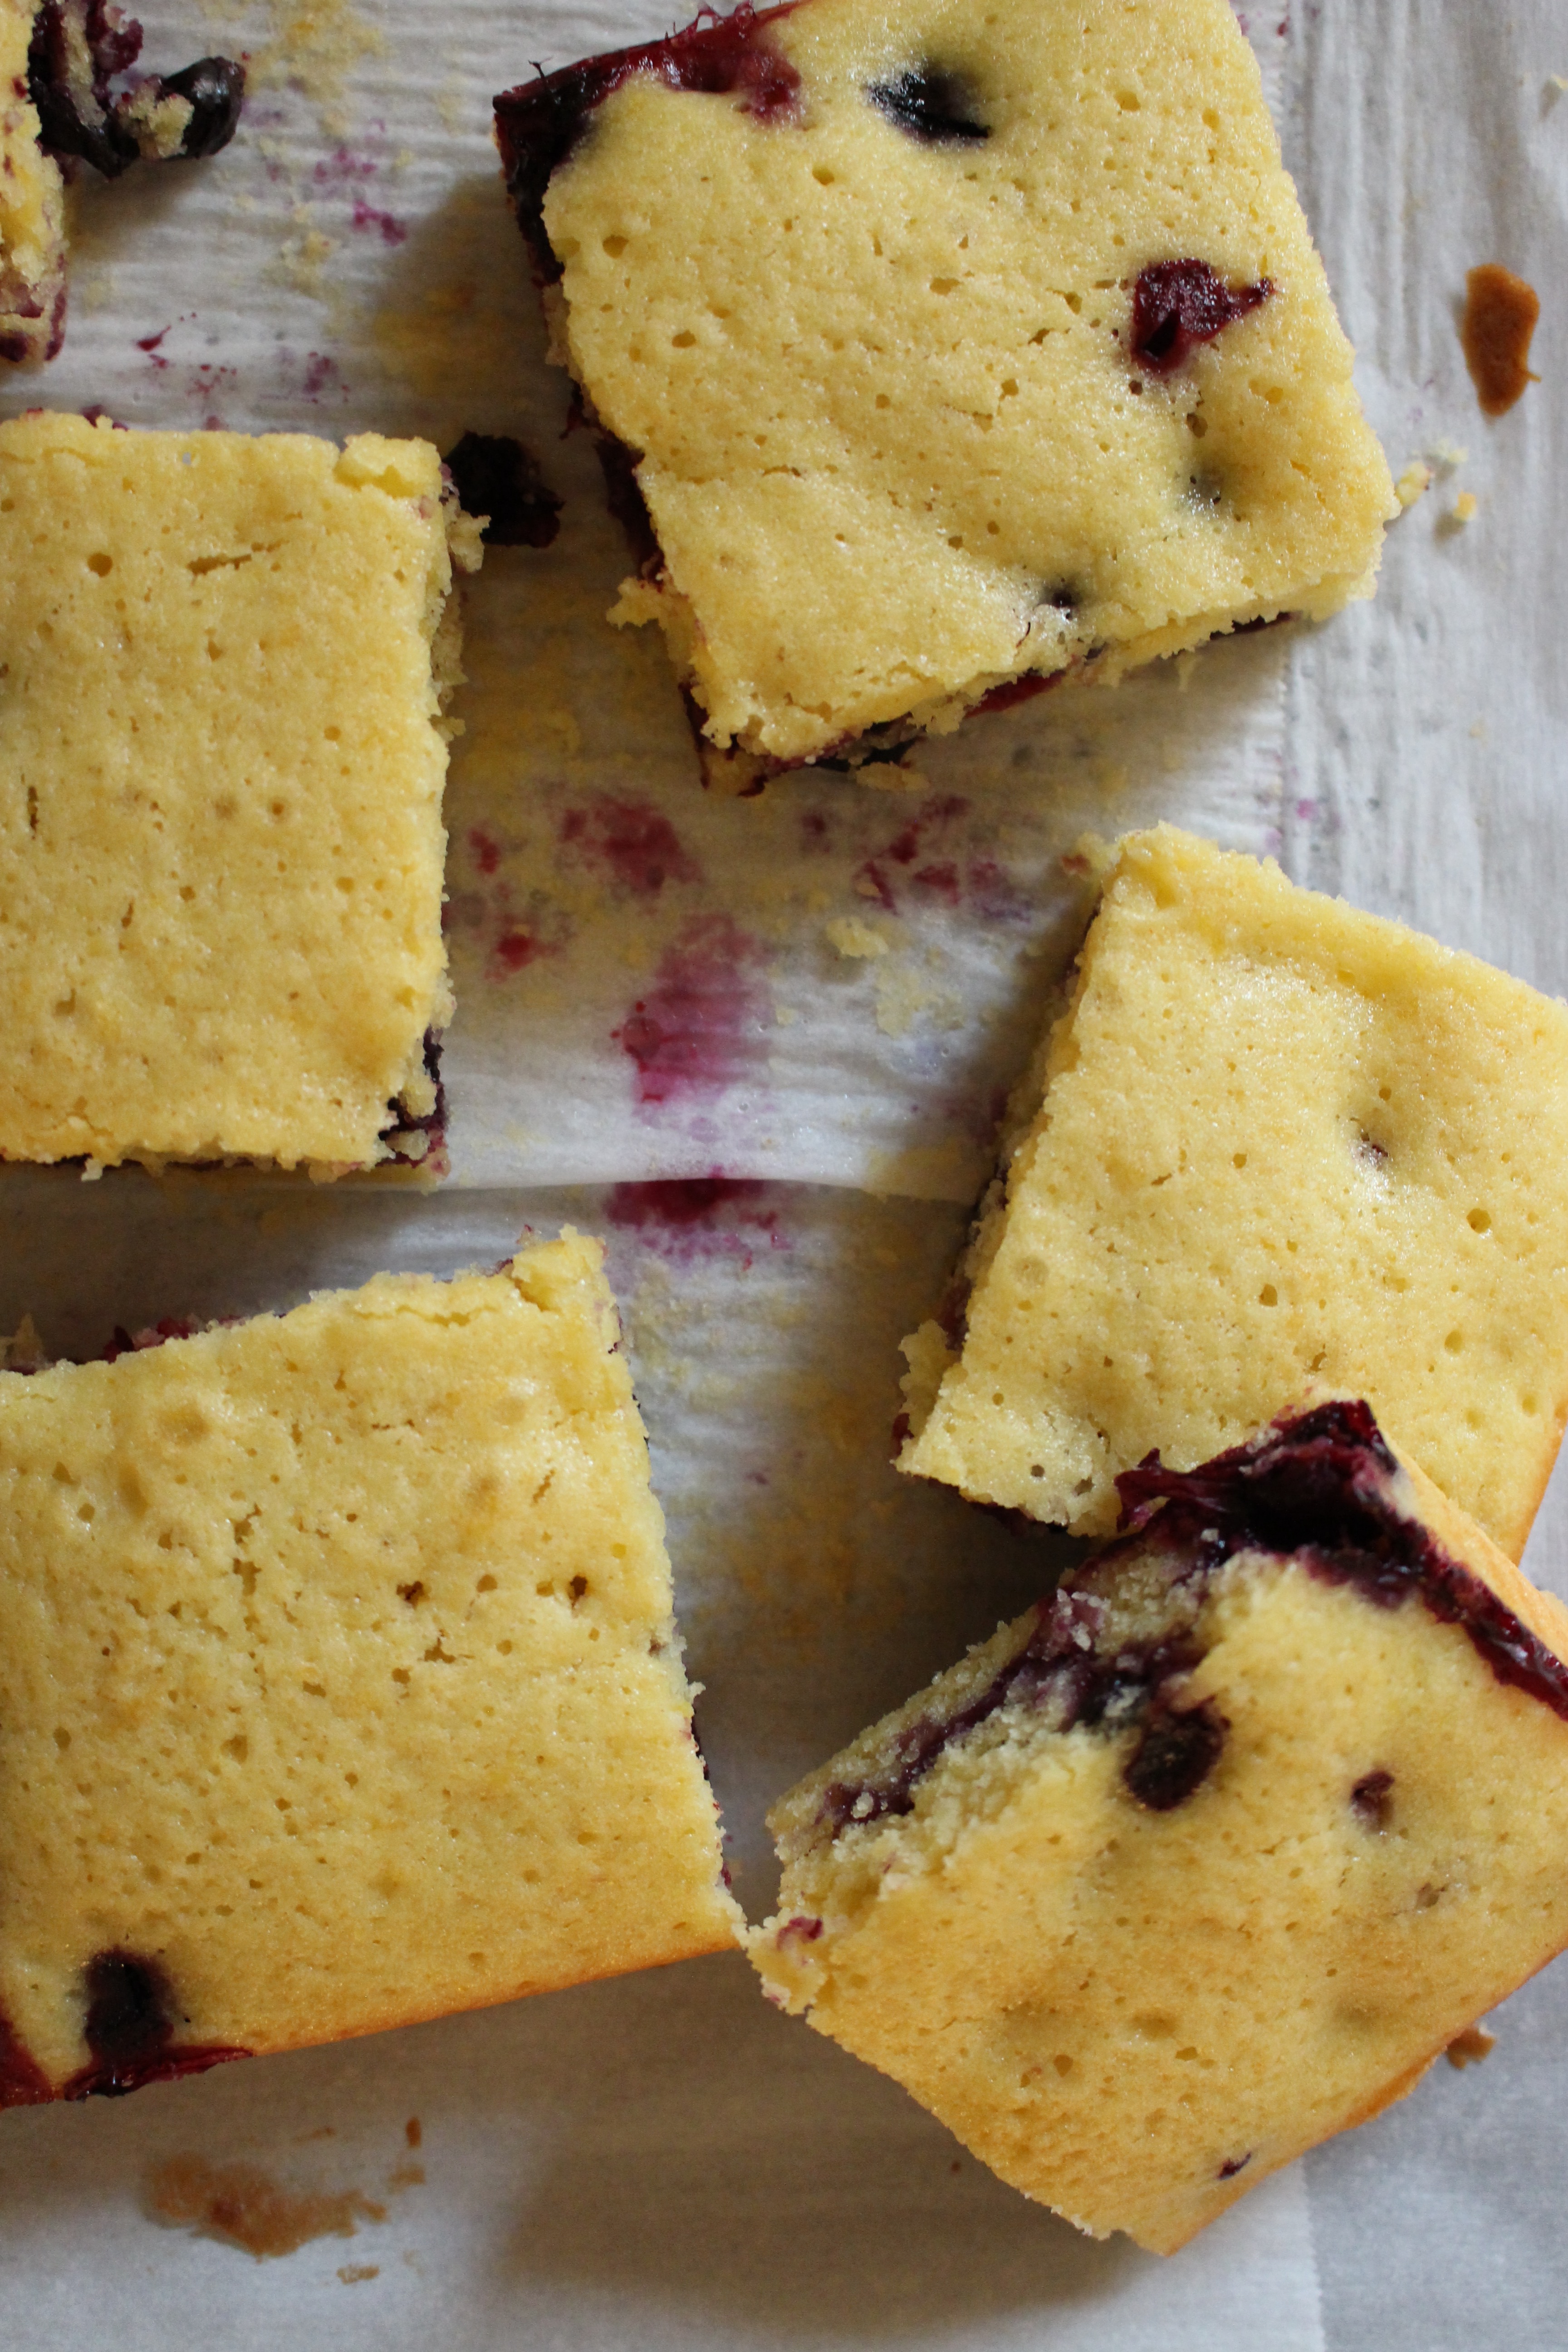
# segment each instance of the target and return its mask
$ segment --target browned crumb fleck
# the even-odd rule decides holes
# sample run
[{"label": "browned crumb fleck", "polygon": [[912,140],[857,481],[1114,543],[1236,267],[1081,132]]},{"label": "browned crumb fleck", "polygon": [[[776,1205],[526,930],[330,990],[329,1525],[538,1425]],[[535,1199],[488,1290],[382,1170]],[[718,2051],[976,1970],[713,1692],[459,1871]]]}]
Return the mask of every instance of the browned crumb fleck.
[{"label": "browned crumb fleck", "polygon": [[374,2279],[380,2275],[379,2264],[351,2264],[339,2267],[337,2273],[340,2281],[347,2285]]},{"label": "browned crumb fleck", "polygon": [[395,2192],[416,2186],[426,2185],[426,2171],[423,2164],[404,2159],[388,2175],[388,2189]]},{"label": "browned crumb fleck", "polygon": [[410,2149],[416,2149],[422,2145],[422,2126],[419,2118],[416,2116],[408,2119],[405,2126],[406,2144]]},{"label": "browned crumb fleck", "polygon": [[257,2167],[242,2163],[214,2165],[197,2154],[176,2155],[153,2167],[146,2179],[147,2204],[153,2217],[169,2224],[184,2225],[262,2258],[289,2254],[310,2241],[329,2235],[353,2237],[359,2219],[378,2223],[385,2220],[386,2208],[354,2190],[297,2193],[284,2189]]},{"label": "browned crumb fleck", "polygon": [[1468,272],[1466,309],[1460,331],[1466,358],[1483,413],[1499,417],[1516,404],[1529,383],[1539,380],[1527,366],[1531,342],[1540,313],[1540,299],[1530,283],[1498,264],[1485,264]]},{"label": "browned crumb fleck", "polygon": [[1447,2046],[1446,2054],[1450,2064],[1458,2069],[1483,2061],[1495,2046],[1496,2037],[1479,2026],[1473,2026],[1461,2032]]}]

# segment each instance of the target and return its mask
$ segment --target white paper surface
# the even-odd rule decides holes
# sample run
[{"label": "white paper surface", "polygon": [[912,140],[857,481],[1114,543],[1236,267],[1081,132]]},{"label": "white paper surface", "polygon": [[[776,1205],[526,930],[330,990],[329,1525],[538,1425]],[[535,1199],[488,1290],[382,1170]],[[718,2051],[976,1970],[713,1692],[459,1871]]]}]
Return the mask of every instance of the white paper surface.
[{"label": "white paper surface", "polygon": [[[1079,837],[1166,815],[1564,991],[1568,813],[1561,806],[1563,284],[1568,277],[1568,18],[1543,0],[1500,12],[1432,0],[1283,0],[1248,20],[1393,465],[1445,442],[1470,452],[1391,533],[1381,597],[1307,638],[1264,635],[1104,694],[1051,696],[929,748],[922,794],[795,778],[747,804],[705,800],[659,643],[602,623],[624,564],[584,436],[570,436],[489,143],[489,96],[529,70],[667,27],[653,0],[263,5],[142,10],[151,65],[247,46],[259,63],[240,139],[215,163],[83,188],[67,348],[45,374],[0,378],[0,408],[100,405],[131,424],[426,433],[446,449],[464,428],[522,433],[568,505],[553,551],[493,551],[469,597],[467,727],[449,787],[449,935],[460,1009],[447,1046],[455,1179],[437,1199],[245,1180],[0,1171],[0,1329],[29,1307],[64,1351],[166,1313],[247,1311],[398,1265],[452,1271],[567,1218],[607,1234],[667,1513],[702,1730],[749,1910],[768,1900],[763,1805],[805,1767],[1033,1595],[1052,1549],[886,1469],[900,1336],[930,1307],[981,1172],[994,1100],[1016,1073],[1082,913],[1061,859]],[[1085,2242],[987,2177],[896,2089],[761,2002],[740,1959],[707,1962],[101,2103],[0,2117],[0,2327],[6,2346],[573,2347],[935,2345],[1426,2352],[1560,2345],[1568,2268],[1559,2215],[1568,2132],[1561,1970],[1510,2003],[1500,2050],[1260,2189],[1172,2263]],[[153,2225],[142,2210],[151,2164],[188,2150],[387,2201],[388,2219],[269,2263]],[[1522,270],[1543,292],[1535,388],[1497,425],[1475,407],[1454,330],[1465,268],[1489,258]],[[767,1182],[675,1225],[606,1186],[715,1171]],[[1568,1525],[1555,1488],[1526,1566],[1568,1590]],[[674,1041],[647,1074],[618,1036],[637,1005]],[[426,2181],[386,2192],[417,2113]],[[1469,526],[1444,522],[1462,487],[1480,501]]]}]

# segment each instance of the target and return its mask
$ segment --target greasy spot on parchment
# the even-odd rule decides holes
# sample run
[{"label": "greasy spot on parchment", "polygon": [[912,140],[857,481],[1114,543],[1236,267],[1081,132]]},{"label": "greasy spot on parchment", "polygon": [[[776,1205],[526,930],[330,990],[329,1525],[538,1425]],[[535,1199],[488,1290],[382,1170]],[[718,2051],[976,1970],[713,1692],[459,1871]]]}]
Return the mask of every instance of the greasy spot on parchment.
[{"label": "greasy spot on parchment", "polygon": [[356,2189],[295,2192],[282,2187],[258,2167],[246,2163],[213,2164],[198,2154],[177,2154],[154,2166],[146,2179],[146,2202],[152,2217],[166,2224],[187,2227],[263,2259],[289,2254],[307,2242],[325,2236],[353,2237],[359,2220],[378,2223],[386,2219],[386,2207]]},{"label": "greasy spot on parchment", "polygon": [[741,1082],[764,1062],[770,999],[755,971],[762,959],[761,946],[725,914],[710,914],[691,919],[662,957],[653,983],[639,995],[612,1035],[635,1066],[635,1101],[647,1108],[709,1100]]}]

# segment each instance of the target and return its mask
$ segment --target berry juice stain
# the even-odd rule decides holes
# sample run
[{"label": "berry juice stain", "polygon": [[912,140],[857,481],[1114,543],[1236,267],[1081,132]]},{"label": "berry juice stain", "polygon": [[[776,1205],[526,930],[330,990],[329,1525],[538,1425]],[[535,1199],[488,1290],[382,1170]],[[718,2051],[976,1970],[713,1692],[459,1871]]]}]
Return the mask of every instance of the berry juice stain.
[{"label": "berry juice stain", "polygon": [[651,805],[600,796],[589,804],[566,811],[561,824],[560,842],[635,897],[657,898],[667,883],[697,883],[702,879],[702,868],[684,847],[668,818]]},{"label": "berry juice stain", "polygon": [[636,1067],[635,1099],[642,1107],[709,1100],[748,1076],[765,1051],[760,1034],[768,1005],[767,992],[749,971],[761,956],[757,945],[724,914],[693,919],[662,958],[653,985],[637,999],[613,1035]]}]

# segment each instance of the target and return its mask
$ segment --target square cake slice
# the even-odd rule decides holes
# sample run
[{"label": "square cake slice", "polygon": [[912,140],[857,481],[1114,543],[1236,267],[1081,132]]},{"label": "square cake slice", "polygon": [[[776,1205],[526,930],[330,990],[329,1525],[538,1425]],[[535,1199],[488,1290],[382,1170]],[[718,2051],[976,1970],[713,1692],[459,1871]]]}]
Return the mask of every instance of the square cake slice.
[{"label": "square cake slice", "polygon": [[126,2090],[234,2057],[326,2042],[712,1950],[735,1942],[739,1916],[721,1882],[716,1810],[694,1740],[658,1505],[598,1245],[569,1232],[488,1276],[385,1276],[292,1310],[89,1363],[0,1377],[0,2104]]},{"label": "square cake slice", "polygon": [[1255,1427],[1311,1379],[1368,1396],[1389,1433],[1511,1557],[1519,1557],[1556,1456],[1568,1408],[1568,1008],[1474,959],[1288,881],[1279,869],[1163,826],[1123,840],[1080,957],[1071,1000],[1016,1097],[1018,1119],[943,1314],[908,1340],[907,1431],[899,1466],[1086,1534],[1115,1525],[1115,1477],[1153,1449],[1186,1470]]},{"label": "square cake slice", "polygon": [[661,623],[700,729],[710,778],[739,789],[804,761],[856,762],[1063,678],[1113,683],[1135,664],[1287,613],[1322,615],[1371,590],[1393,488],[1352,386],[1352,360],[1265,104],[1257,64],[1225,0],[1000,0],[981,16],[942,0],[804,0],[697,24],[664,41],[584,61],[499,97],[497,131],[511,195],[546,292],[557,351],[623,461],[617,486],[640,565],[611,618]]},{"label": "square cake slice", "polygon": [[1471,2023],[1568,1944],[1568,1610],[1539,1591],[1416,1470],[1401,1468],[1363,1402],[1317,1403],[1195,1471],[1123,1474],[1129,1532],[1065,1576],[1057,1591],[802,1783],[771,1816],[784,1868],[779,1915],[752,1936],[752,1956],[773,1999],[900,2082],[1002,2177],[1097,2236],[1121,2229],[1153,2252],[1171,2252],[1271,2170],[1401,2096]]},{"label": "square cake slice", "polygon": [[437,1097],[428,1043],[451,1012],[441,928],[447,693],[460,673],[451,561],[478,565],[478,533],[445,490],[438,454],[426,443],[359,436],[343,449],[308,436],[128,431],[37,412],[0,425],[0,1160],[250,1160],[331,1171],[425,1150]]},{"label": "square cake slice", "polygon": [[210,156],[230,142],[237,123],[246,81],[242,64],[210,56],[169,77],[129,73],[142,51],[141,25],[101,0],[0,0],[0,362],[44,361],[55,357],[64,335],[67,233],[63,192],[66,179],[84,161],[106,176],[117,177],[140,157],[156,161]]}]

